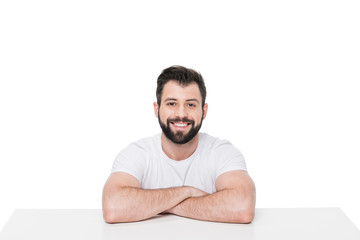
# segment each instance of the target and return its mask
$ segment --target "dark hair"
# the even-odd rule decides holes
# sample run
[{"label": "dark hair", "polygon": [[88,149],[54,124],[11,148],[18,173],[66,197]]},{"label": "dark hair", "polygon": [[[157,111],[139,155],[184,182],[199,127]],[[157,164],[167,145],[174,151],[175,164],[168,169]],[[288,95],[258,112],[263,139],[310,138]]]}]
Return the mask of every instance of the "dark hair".
[{"label": "dark hair", "polygon": [[189,69],[185,67],[176,65],[178,66],[172,66],[163,70],[161,74],[159,76],[157,80],[157,87],[156,92],[157,102],[160,107],[162,91],[164,87],[164,86],[168,81],[173,80],[177,81],[181,86],[186,86],[194,82],[197,83],[198,87],[199,87],[202,98],[202,106],[206,105],[205,104],[206,94],[206,89],[204,81],[200,73],[192,69]]}]

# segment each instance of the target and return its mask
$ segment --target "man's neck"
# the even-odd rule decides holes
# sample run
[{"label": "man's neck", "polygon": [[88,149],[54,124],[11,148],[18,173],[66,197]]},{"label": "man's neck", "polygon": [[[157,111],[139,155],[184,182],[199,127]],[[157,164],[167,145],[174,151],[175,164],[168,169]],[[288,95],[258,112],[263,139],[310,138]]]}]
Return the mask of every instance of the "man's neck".
[{"label": "man's neck", "polygon": [[198,134],[191,140],[188,143],[184,144],[176,144],[174,143],[170,140],[162,133],[161,138],[161,142],[162,148],[165,154],[171,159],[178,161],[184,160],[190,157],[196,150],[198,145],[199,139],[199,134]]}]

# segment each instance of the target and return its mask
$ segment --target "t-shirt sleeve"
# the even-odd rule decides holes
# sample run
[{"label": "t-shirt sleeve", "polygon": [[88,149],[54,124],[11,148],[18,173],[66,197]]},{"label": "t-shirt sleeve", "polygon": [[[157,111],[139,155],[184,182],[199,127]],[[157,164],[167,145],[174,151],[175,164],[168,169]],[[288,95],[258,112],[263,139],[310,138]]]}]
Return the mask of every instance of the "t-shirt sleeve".
[{"label": "t-shirt sleeve", "polygon": [[214,167],[215,179],[221,175],[222,174],[229,171],[236,170],[242,170],[247,171],[246,163],[244,158],[241,152],[228,141],[226,140],[221,140],[214,149]]},{"label": "t-shirt sleeve", "polygon": [[138,179],[139,182],[142,182],[142,179],[144,175],[144,171],[146,167],[146,150],[138,143],[132,143],[127,147],[120,152],[116,157],[113,163],[112,169],[111,171],[112,173],[117,172],[124,172],[129,174],[133,176]]}]

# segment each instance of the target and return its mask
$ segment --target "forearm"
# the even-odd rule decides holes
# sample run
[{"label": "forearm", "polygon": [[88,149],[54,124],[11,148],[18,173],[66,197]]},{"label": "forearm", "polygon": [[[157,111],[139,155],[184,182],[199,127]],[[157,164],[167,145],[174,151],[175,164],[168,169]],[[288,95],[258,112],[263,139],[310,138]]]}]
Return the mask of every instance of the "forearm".
[{"label": "forearm", "polygon": [[114,191],[104,194],[103,201],[104,218],[108,223],[137,221],[149,218],[173,207],[191,196],[191,187],[183,187],[149,190],[145,190],[140,188],[128,187],[122,187]]},{"label": "forearm", "polygon": [[172,208],[168,212],[181,216],[202,220],[211,221],[224,222],[243,223],[247,223],[251,222],[254,216],[254,208],[255,204],[253,199],[249,199],[249,197],[242,195],[240,191],[234,190],[223,190],[212,194],[200,197],[193,198],[189,198]]}]

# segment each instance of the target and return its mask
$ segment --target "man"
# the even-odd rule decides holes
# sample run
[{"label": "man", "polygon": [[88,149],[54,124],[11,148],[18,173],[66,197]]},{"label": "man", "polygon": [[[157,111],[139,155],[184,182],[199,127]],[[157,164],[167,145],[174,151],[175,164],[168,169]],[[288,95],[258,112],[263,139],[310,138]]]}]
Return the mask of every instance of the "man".
[{"label": "man", "polygon": [[168,213],[200,220],[239,223],[249,223],[254,219],[255,197],[255,186],[247,172],[244,158],[240,152],[227,141],[217,139],[199,131],[208,111],[208,106],[205,102],[206,96],[206,90],[202,76],[196,71],[180,66],[173,66],[164,70],[158,78],[156,95],[158,100],[154,104],[154,111],[162,129],[162,133],[152,137],[143,139],[130,145],[119,153],[114,162],[112,172],[104,187],[103,194],[103,210],[105,222],[111,223],[139,221],[150,218],[161,213]]}]

